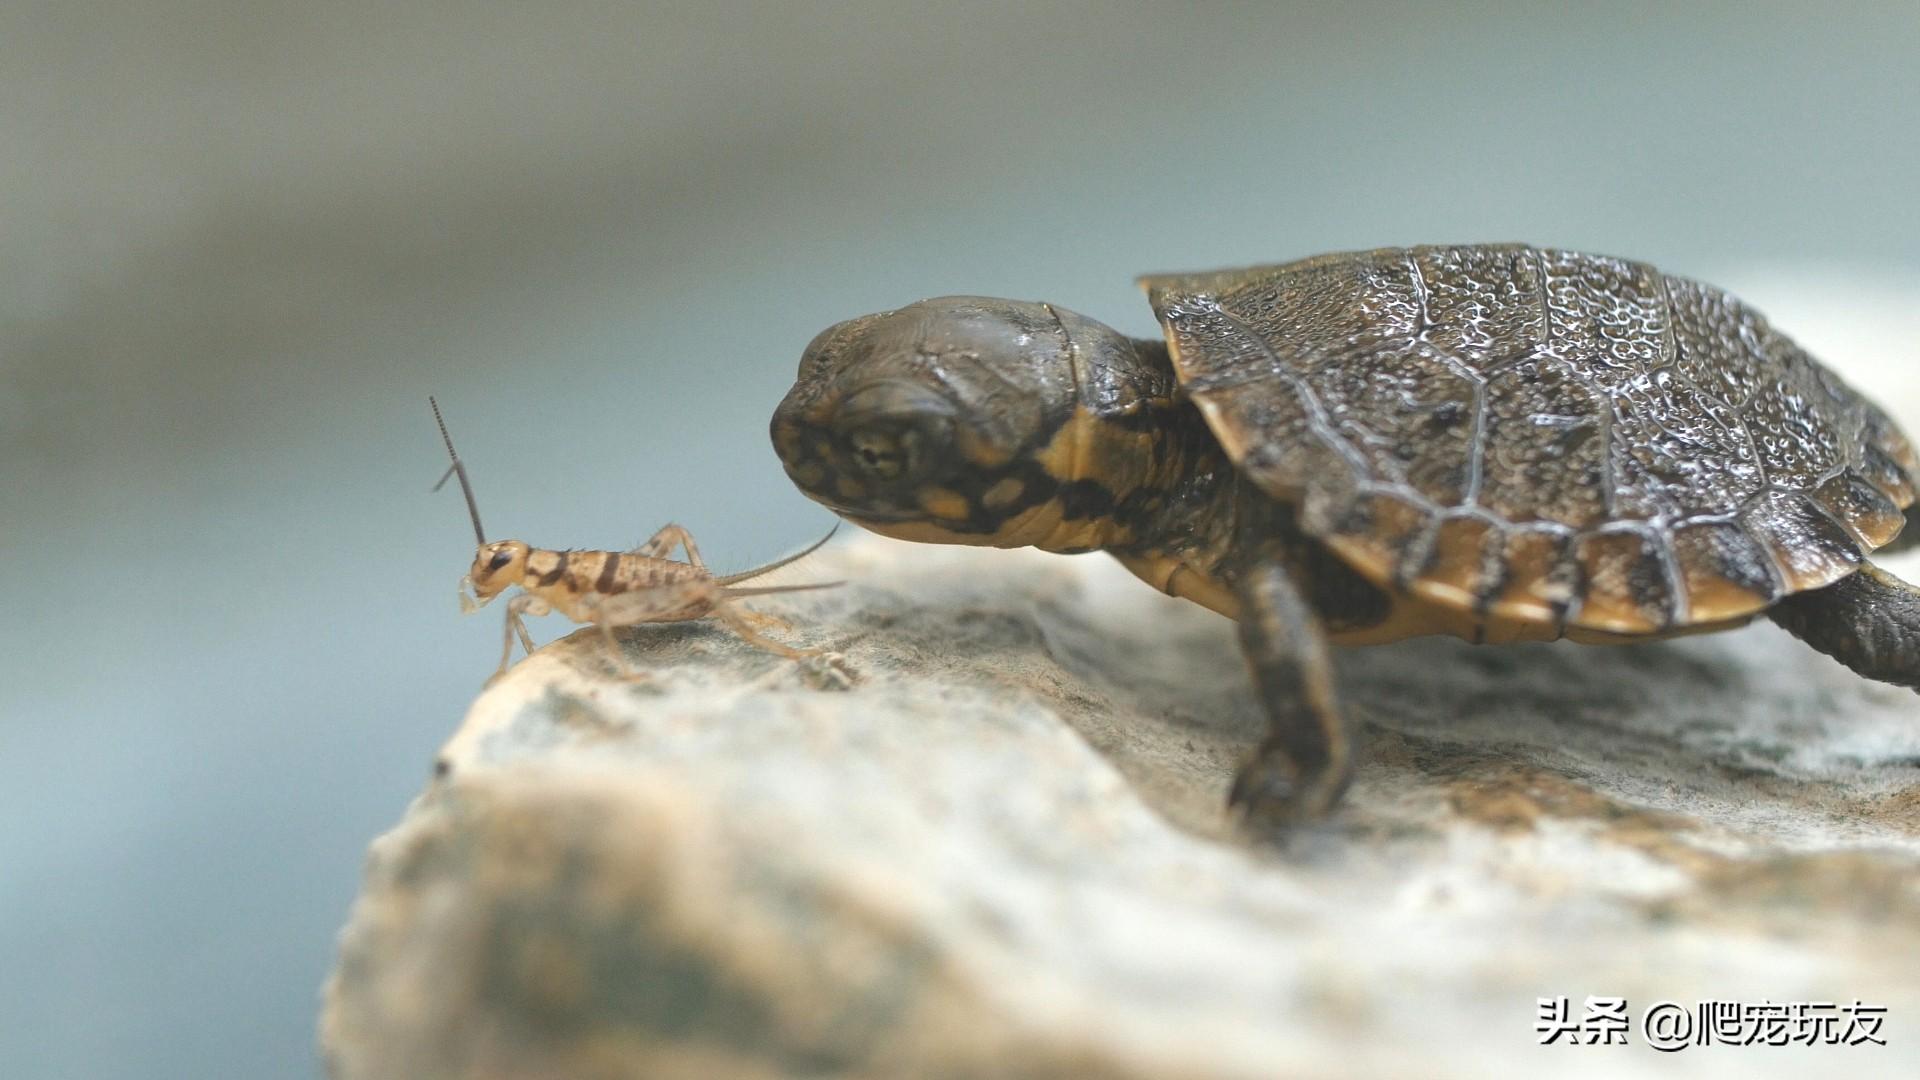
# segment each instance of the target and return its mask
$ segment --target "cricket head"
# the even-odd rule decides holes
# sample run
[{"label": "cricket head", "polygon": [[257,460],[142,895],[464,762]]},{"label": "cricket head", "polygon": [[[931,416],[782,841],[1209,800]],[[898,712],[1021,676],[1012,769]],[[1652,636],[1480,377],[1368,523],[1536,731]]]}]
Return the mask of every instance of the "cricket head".
[{"label": "cricket head", "polygon": [[471,613],[520,581],[524,574],[531,549],[528,544],[515,540],[504,540],[482,544],[476,551],[474,560],[468,572],[460,581],[462,611]]},{"label": "cricket head", "polygon": [[475,497],[463,463],[454,448],[436,401],[430,396],[429,401],[452,463],[432,490],[437,491],[450,478],[457,476],[468,507],[478,546],[471,567],[459,582],[461,608],[464,613],[471,613],[522,580],[531,549],[528,544],[515,540],[487,541],[477,508]]}]

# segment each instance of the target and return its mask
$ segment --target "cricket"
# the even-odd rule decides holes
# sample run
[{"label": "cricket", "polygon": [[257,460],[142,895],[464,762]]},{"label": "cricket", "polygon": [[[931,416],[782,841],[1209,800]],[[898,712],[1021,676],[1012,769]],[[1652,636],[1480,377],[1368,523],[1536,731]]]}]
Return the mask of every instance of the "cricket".
[{"label": "cricket", "polygon": [[[746,608],[738,602],[752,596],[832,588],[843,582],[756,586],[742,584],[783,568],[813,553],[833,536],[836,528],[802,551],[751,570],[716,577],[703,562],[692,536],[678,524],[666,524],[644,543],[628,551],[551,550],[535,548],[519,540],[487,540],[465,466],[456,451],[435,398],[428,399],[452,463],[432,489],[437,493],[449,478],[458,477],[478,541],[474,562],[459,584],[462,613],[472,613],[516,585],[522,591],[507,601],[502,659],[489,684],[507,672],[516,636],[529,656],[535,650],[523,618],[557,611],[575,623],[597,626],[616,666],[627,681],[645,681],[650,675],[633,667],[612,632],[618,627],[712,618],[753,646],[798,662],[822,656],[838,668],[837,657],[825,649],[796,648],[763,635],[760,627],[785,625],[784,621]],[[676,547],[685,552],[685,562],[670,558]]]}]

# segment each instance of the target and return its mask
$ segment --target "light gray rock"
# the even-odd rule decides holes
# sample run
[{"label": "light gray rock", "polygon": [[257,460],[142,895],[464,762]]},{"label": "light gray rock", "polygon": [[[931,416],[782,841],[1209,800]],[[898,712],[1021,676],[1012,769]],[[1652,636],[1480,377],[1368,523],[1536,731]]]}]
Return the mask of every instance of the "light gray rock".
[{"label": "light gray rock", "polygon": [[[1227,620],[1156,594],[1104,558],[922,547],[865,537],[826,550],[788,579],[849,578],[848,588],[758,605],[789,617],[795,641],[833,644],[865,677],[851,690],[818,689],[802,670],[701,625],[625,632],[630,658],[660,674],[647,686],[616,682],[598,636],[583,631],[542,650],[480,696],[443,755],[444,769],[395,830],[376,842],[326,999],[323,1040],[335,1077],[384,1077],[1537,1075],[1609,1076],[1683,1068],[1697,1076],[1801,1073],[1816,1063],[1866,1074],[1920,1075],[1920,697],[1862,681],[1770,626],[1637,648],[1476,647],[1438,639],[1339,654],[1342,689],[1369,753],[1340,815],[1280,846],[1239,835],[1221,807],[1232,768],[1263,728]],[[1638,1019],[1655,1001],[1854,1001],[1889,1007],[1884,1046],[1691,1048],[1669,1056],[1647,1047]],[[1537,998],[1627,997],[1630,1046],[1536,1046]]]}]

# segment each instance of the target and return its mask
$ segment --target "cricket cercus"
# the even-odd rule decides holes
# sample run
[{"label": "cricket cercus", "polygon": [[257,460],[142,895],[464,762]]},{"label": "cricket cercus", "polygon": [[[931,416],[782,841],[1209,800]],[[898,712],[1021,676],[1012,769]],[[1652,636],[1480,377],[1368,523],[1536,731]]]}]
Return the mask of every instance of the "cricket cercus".
[{"label": "cricket cercus", "polygon": [[[678,524],[667,524],[641,545],[628,551],[541,550],[519,540],[487,541],[464,465],[455,451],[436,401],[428,398],[452,463],[433,490],[457,475],[470,512],[478,545],[473,563],[461,582],[461,609],[469,614],[516,585],[522,590],[507,602],[502,659],[490,682],[506,672],[516,634],[529,655],[535,649],[521,617],[558,612],[573,621],[600,629],[610,656],[627,681],[645,680],[649,675],[634,668],[619,647],[612,630],[617,627],[712,618],[754,646],[798,662],[819,658],[843,680],[852,677],[843,660],[829,650],[796,648],[761,634],[759,627],[784,624],[779,619],[747,609],[738,602],[746,597],[835,587],[842,582],[760,586],[741,585],[801,560],[827,542],[834,531],[798,553],[740,573],[716,577],[704,564],[691,535]],[[686,562],[669,558],[676,546],[684,550]]]}]

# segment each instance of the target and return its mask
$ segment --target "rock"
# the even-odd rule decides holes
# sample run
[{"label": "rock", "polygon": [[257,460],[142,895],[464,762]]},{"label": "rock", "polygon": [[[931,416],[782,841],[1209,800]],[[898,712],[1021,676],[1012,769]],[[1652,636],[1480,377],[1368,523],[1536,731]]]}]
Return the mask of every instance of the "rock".
[{"label": "rock", "polygon": [[[541,650],[481,695],[442,754],[440,772],[396,829],[376,842],[326,997],[322,1037],[334,1077],[928,1076],[1223,1077],[1346,1075],[1634,1074],[1680,1063],[1698,1075],[1802,1074],[1817,1060],[1866,1075],[1920,1070],[1920,698],[1859,679],[1770,626],[1626,649],[1567,645],[1484,648],[1435,639],[1339,654],[1342,689],[1369,751],[1342,812],[1281,844],[1239,834],[1222,810],[1231,769],[1263,729],[1227,620],[1155,594],[1105,558],[913,546],[866,537],[825,550],[787,579],[849,578],[848,588],[757,603],[793,622],[787,639],[838,648],[864,679],[842,691],[704,624],[624,631],[623,646],[654,682],[619,683],[595,633],[583,631]],[[1888,1007],[1879,1044],[1833,1048],[1693,1047],[1670,1056],[1649,1048],[1639,1018],[1658,1001],[1833,1002]],[[1589,995],[1627,998],[1630,1046],[1537,1047],[1538,999],[1566,996],[1577,1021]]]}]

